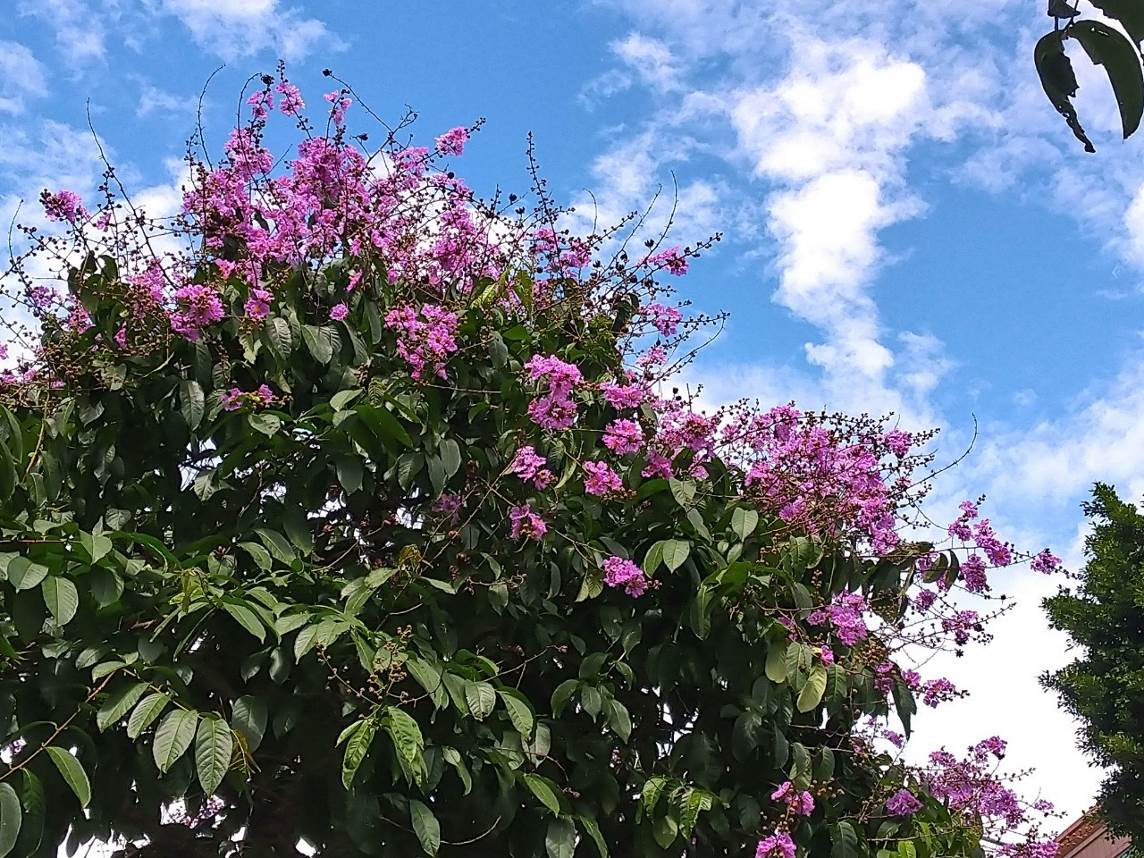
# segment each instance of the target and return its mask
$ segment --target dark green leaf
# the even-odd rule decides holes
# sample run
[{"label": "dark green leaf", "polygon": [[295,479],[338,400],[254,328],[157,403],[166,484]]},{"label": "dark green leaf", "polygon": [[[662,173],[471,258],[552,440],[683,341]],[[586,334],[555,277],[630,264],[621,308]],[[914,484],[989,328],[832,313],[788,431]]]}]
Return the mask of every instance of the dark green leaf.
[{"label": "dark green leaf", "polygon": [[154,760],[161,773],[166,773],[188,749],[194,739],[199,716],[197,712],[178,709],[167,714],[160,723],[154,738],[152,750]]},{"label": "dark green leaf", "polygon": [[80,803],[81,807],[86,807],[91,799],[91,787],[86,773],[79,760],[65,749],[55,746],[50,746],[45,749],[54,764],[64,780],[71,789]]},{"label": "dark green leaf", "polygon": [[41,586],[42,593],[45,605],[58,625],[62,626],[67,624],[74,618],[79,606],[79,596],[76,586],[71,580],[59,576],[51,575],[44,579]]},{"label": "dark green leaf", "polygon": [[575,850],[576,843],[575,826],[570,820],[563,818],[558,818],[550,821],[547,828],[545,839],[545,845],[548,858],[572,858]]},{"label": "dark green leaf", "polygon": [[1121,115],[1123,135],[1125,139],[1137,130],[1144,115],[1144,73],[1138,51],[1126,37],[1102,22],[1091,20],[1082,20],[1072,23],[1067,31],[1069,37],[1078,40],[1094,64],[1103,66],[1109,78]]},{"label": "dark green leaf", "polygon": [[198,725],[195,746],[195,767],[204,795],[211,796],[217,790],[230,767],[233,751],[233,737],[229,725],[217,715],[205,715],[200,720]]},{"label": "dark green leaf", "polygon": [[22,811],[19,799],[14,789],[7,783],[0,783],[0,858],[9,854],[15,846],[22,823]]},{"label": "dark green leaf", "polygon": [[1043,36],[1035,47],[1034,56],[1035,66],[1043,88],[1052,105],[1064,119],[1076,138],[1084,145],[1085,151],[1094,152],[1095,148],[1087,136],[1079,121],[1076,111],[1071,102],[1077,91],[1077,81],[1070,61],[1064,51],[1063,42],[1063,31],[1054,31]]},{"label": "dark green leaf", "polygon": [[440,847],[441,841],[440,826],[438,821],[430,808],[415,798],[409,801],[411,821],[414,831],[425,853],[431,856],[436,856]]}]

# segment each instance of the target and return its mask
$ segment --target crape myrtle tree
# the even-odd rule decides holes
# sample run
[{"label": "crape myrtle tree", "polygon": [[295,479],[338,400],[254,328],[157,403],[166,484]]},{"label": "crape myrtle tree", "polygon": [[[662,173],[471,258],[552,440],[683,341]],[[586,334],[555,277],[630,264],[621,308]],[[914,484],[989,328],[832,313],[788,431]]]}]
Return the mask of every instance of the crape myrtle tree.
[{"label": "crape myrtle tree", "polygon": [[1044,601],[1053,626],[1066,631],[1083,654],[1071,664],[1042,678],[1046,686],[1058,692],[1066,708],[1080,719],[1082,744],[1098,763],[1113,769],[1104,782],[1100,798],[1100,811],[1116,832],[1144,839],[1144,617],[1144,518],[1134,506],[1119,499],[1111,486],[1098,484],[1085,510],[1095,527],[1087,540],[1087,562],[1074,587],[1062,586],[1058,594]]},{"label": "crape myrtle tree", "polygon": [[[906,540],[926,485],[928,433],[913,435],[884,421],[738,403],[706,412],[672,388],[672,375],[694,355],[688,339],[720,319],[690,316],[668,285],[707,247],[633,241],[630,228],[573,236],[534,171],[527,207],[512,194],[481,201],[448,168],[473,129],[447,131],[430,150],[409,145],[404,121],[377,145],[345,128],[353,91],[334,90],[321,122],[307,121],[301,94],[279,71],[248,97],[250,119],[231,134],[221,158],[191,157],[182,213],[160,220],[134,208],[109,167],[97,201],[54,190],[41,200],[54,229],[25,229],[28,252],[13,262],[7,292],[34,321],[7,312],[10,357],[0,387],[0,856],[50,856],[93,839],[116,845],[118,856],[457,855],[522,856],[978,856],[989,841],[1009,855],[1052,855],[1036,826],[1046,803],[1024,804],[997,772],[1005,743],[993,736],[963,753],[936,750],[923,765],[906,765],[900,749],[917,709],[961,694],[945,678],[920,678],[903,652],[958,648],[988,636],[966,597],[988,595],[987,569],[1019,559],[969,501],[940,543]],[[298,130],[281,159],[266,148],[270,120]]]}]

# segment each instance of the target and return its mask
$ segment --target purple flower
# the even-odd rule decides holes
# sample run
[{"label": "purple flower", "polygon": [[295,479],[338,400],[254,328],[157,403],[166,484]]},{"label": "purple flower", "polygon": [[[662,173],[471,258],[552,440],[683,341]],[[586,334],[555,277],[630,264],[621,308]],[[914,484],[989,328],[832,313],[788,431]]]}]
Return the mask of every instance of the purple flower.
[{"label": "purple flower", "polygon": [[41,202],[48,220],[66,222],[74,224],[81,218],[87,217],[88,213],[84,208],[80,196],[72,191],[62,190],[53,194],[45,190],[41,195]]},{"label": "purple flower", "polygon": [[602,565],[605,573],[605,583],[610,587],[623,587],[626,593],[632,597],[639,597],[647,590],[647,580],[639,566],[628,560],[615,556],[611,556],[604,560]]},{"label": "purple flower", "polygon": [[464,127],[455,127],[436,138],[435,142],[437,151],[441,154],[459,156],[463,154],[464,147],[469,138],[468,130]]},{"label": "purple flower", "polygon": [[795,858],[796,850],[795,844],[788,833],[777,829],[774,834],[765,838],[757,843],[756,858]]},{"label": "purple flower", "polygon": [[585,480],[585,491],[589,494],[600,496],[605,496],[622,490],[623,486],[622,479],[607,463],[588,461],[583,466],[587,476]]},{"label": "purple flower", "polygon": [[514,506],[510,511],[511,537],[515,539],[523,536],[537,541],[541,540],[547,531],[547,526],[541,517],[534,512],[530,506],[526,505]]},{"label": "purple flower", "polygon": [[250,294],[244,305],[244,311],[247,317],[255,321],[261,321],[267,318],[269,314],[272,295],[269,291],[256,288],[251,290]]},{"label": "purple flower", "polygon": [[922,808],[922,803],[908,790],[903,788],[898,791],[886,801],[885,807],[888,814],[895,816],[907,816],[912,815]]},{"label": "purple flower", "polygon": [[1035,556],[1031,563],[1031,568],[1035,571],[1046,574],[1050,574],[1060,568],[1061,562],[1049,549],[1045,549]]},{"label": "purple flower", "polygon": [[332,307],[329,314],[331,319],[335,321],[341,321],[345,319],[349,313],[349,309],[345,303],[338,303]]}]

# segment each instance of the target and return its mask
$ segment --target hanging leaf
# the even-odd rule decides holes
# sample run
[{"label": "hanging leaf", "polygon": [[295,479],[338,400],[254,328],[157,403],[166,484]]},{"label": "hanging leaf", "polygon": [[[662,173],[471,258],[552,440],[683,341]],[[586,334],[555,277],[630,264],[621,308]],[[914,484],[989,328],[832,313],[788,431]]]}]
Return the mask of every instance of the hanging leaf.
[{"label": "hanging leaf", "polygon": [[50,746],[45,749],[54,764],[65,781],[71,789],[80,803],[81,807],[86,807],[91,800],[91,787],[86,773],[80,761],[65,749],[55,746]]},{"label": "hanging leaf", "polygon": [[1129,35],[1138,45],[1144,42],[1144,4],[1137,0],[1090,0],[1093,6],[1100,10],[1108,17],[1120,23]]},{"label": "hanging leaf", "polygon": [[1083,144],[1086,152],[1095,152],[1095,148],[1085,133],[1070,99],[1075,97],[1078,86],[1071,62],[1063,49],[1063,31],[1055,31],[1045,35],[1037,42],[1034,52],[1034,63],[1043,88],[1051,103],[1064,119],[1076,138]]},{"label": "hanging leaf", "polygon": [[559,791],[555,784],[547,778],[536,774],[528,773],[521,776],[525,784],[536,798],[555,816],[560,815],[560,803],[558,795]]},{"label": "hanging leaf", "polygon": [[205,396],[201,386],[196,380],[184,380],[179,384],[180,398],[180,411],[190,430],[195,430],[201,422],[205,412]]},{"label": "hanging leaf", "polygon": [[58,625],[64,626],[74,618],[79,606],[79,596],[76,586],[71,580],[58,576],[53,575],[45,578],[41,585],[41,589],[45,605]]},{"label": "hanging leaf", "polygon": [[157,692],[149,695],[141,700],[132,712],[128,720],[126,731],[128,736],[133,739],[137,738],[162,712],[170,702],[170,695],[161,692]]},{"label": "hanging leaf", "polygon": [[518,697],[515,693],[500,689],[499,694],[509,715],[510,720],[517,731],[525,739],[531,736],[535,721],[533,713],[527,702]]},{"label": "hanging leaf", "polygon": [[371,716],[361,720],[350,736],[347,742],[342,764],[342,781],[345,788],[350,789],[357,771],[364,760],[371,746],[377,730],[377,723]]},{"label": "hanging leaf", "polygon": [[803,687],[797,699],[797,709],[801,712],[809,712],[818,706],[824,695],[827,682],[827,671],[825,665],[817,664],[812,668],[806,683]]},{"label": "hanging leaf", "polygon": [[415,799],[409,801],[411,822],[415,833],[424,851],[431,856],[436,856],[441,845],[440,825],[430,808],[423,803]]},{"label": "hanging leaf", "polygon": [[156,732],[152,750],[154,760],[161,773],[166,773],[188,749],[194,739],[199,716],[197,712],[180,709],[167,714],[160,724]]},{"label": "hanging leaf", "polygon": [[20,801],[14,789],[7,783],[0,783],[0,858],[9,854],[15,846],[20,830],[22,822],[22,813]]},{"label": "hanging leaf", "polygon": [[38,585],[48,576],[48,567],[33,562],[21,555],[13,558],[8,565],[7,570],[8,580],[17,591],[30,590]]},{"label": "hanging leaf", "polygon": [[483,681],[479,682],[470,682],[465,685],[465,698],[469,709],[473,716],[479,720],[484,720],[494,709],[496,697],[495,690],[491,684]]},{"label": "hanging leaf", "polygon": [[551,821],[548,826],[545,839],[545,846],[549,858],[572,858],[575,850],[576,842],[575,827],[569,819],[558,818]]},{"label": "hanging leaf", "polygon": [[198,725],[195,747],[195,767],[204,795],[208,796],[213,795],[218,788],[229,769],[233,753],[233,737],[229,725],[216,715],[203,716]]},{"label": "hanging leaf", "polygon": [[137,703],[149,687],[144,683],[135,683],[126,687],[118,694],[109,699],[100,709],[97,713],[96,719],[97,727],[101,732],[120,721],[123,716]]},{"label": "hanging leaf", "polygon": [[1093,63],[1104,67],[1110,81],[1121,115],[1123,135],[1125,139],[1137,130],[1144,114],[1144,72],[1138,51],[1126,37],[1101,21],[1083,20],[1072,23],[1066,31],[1067,36],[1079,41]]},{"label": "hanging leaf", "polygon": [[245,737],[248,749],[252,752],[256,750],[261,743],[264,736],[268,718],[268,711],[266,703],[261,698],[251,695],[246,695],[237,699],[233,705],[231,722],[233,727]]},{"label": "hanging leaf", "polygon": [[669,571],[675,572],[686,560],[690,552],[690,543],[685,540],[673,540],[664,541],[662,551],[662,558]]}]

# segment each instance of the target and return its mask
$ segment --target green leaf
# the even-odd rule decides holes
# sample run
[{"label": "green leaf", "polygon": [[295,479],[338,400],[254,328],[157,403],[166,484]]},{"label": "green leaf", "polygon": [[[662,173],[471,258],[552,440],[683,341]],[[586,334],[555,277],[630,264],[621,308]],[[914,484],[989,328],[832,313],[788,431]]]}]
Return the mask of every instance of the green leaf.
[{"label": "green leaf", "polygon": [[1123,135],[1126,139],[1137,130],[1144,115],[1144,72],[1137,48],[1123,35],[1102,22],[1091,20],[1080,20],[1072,23],[1066,32],[1068,36],[1078,40],[1094,64],[1104,67],[1110,81],[1121,115]]},{"label": "green leaf", "polygon": [[13,787],[5,782],[0,782],[0,858],[9,854],[15,846],[22,823],[22,813],[20,801]]},{"label": "green leaf", "polygon": [[558,795],[558,790],[550,780],[537,774],[527,773],[521,776],[526,785],[536,798],[555,816],[560,816],[560,803]]},{"label": "green leaf", "polygon": [[527,739],[532,733],[535,721],[533,713],[529,705],[513,693],[501,689],[498,693],[502,700],[508,713],[510,720],[514,727],[521,736]]},{"label": "green leaf", "polygon": [[325,334],[323,329],[310,325],[303,325],[301,329],[302,339],[313,358],[321,364],[327,364],[331,361],[334,351],[332,342],[329,336]]},{"label": "green leaf", "polygon": [[268,710],[265,701],[255,695],[244,695],[236,700],[233,705],[231,722],[233,727],[246,738],[247,746],[251,752],[255,751],[261,743],[264,736],[268,720]]},{"label": "green leaf", "polygon": [[563,818],[558,818],[550,821],[547,828],[545,840],[545,845],[548,858],[572,858],[575,850],[576,843],[575,826],[570,820]]},{"label": "green leaf", "polygon": [[376,734],[377,724],[373,717],[368,717],[358,722],[357,727],[350,736],[347,742],[342,764],[342,781],[345,788],[350,789],[357,771],[364,760],[372,744]]},{"label": "green leaf", "polygon": [[356,456],[345,455],[337,457],[336,464],[336,469],[339,482],[347,494],[352,494],[361,490],[363,482],[363,465],[361,459]]},{"label": "green leaf", "polygon": [[683,481],[672,478],[669,482],[670,489],[673,496],[678,504],[685,509],[689,508],[693,505],[696,492],[696,487],[694,482],[690,480]]},{"label": "green leaf", "polygon": [[91,787],[86,773],[79,760],[65,749],[55,746],[48,746],[45,750],[63,778],[80,802],[81,807],[85,807],[89,804],[91,797]]},{"label": "green leaf", "polygon": [[661,776],[653,776],[646,781],[641,792],[641,799],[644,812],[650,816],[654,810],[668,782],[668,778]]},{"label": "green leaf", "polygon": [[[22,772],[23,778],[23,787],[21,795],[24,817],[16,844],[17,854],[23,856],[31,856],[37,853],[42,842],[44,827],[46,819],[46,795],[40,778],[28,768],[24,768]],[[3,826],[3,811],[0,809],[0,830]]]},{"label": "green leaf", "polygon": [[330,404],[335,412],[344,410],[346,406],[364,392],[360,387],[355,389],[343,390],[336,393],[330,398]]},{"label": "green leaf", "polygon": [[41,585],[42,594],[45,605],[58,625],[63,626],[73,619],[78,609],[79,603],[79,596],[75,584],[69,579],[54,575],[46,577]]},{"label": "green leaf", "polygon": [[94,567],[88,577],[92,596],[99,607],[106,607],[118,601],[124,590],[123,578],[118,573],[102,567]]},{"label": "green leaf", "polygon": [[848,821],[843,821],[832,826],[831,831],[832,849],[831,854],[833,858],[860,858],[861,854],[858,848],[858,839],[856,831]]},{"label": "green leaf", "polygon": [[1071,102],[1077,91],[1078,86],[1071,62],[1064,51],[1063,42],[1064,30],[1057,30],[1042,37],[1035,46],[1034,61],[1042,87],[1053,106],[1064,119],[1076,138],[1083,144],[1086,152],[1095,152],[1095,148],[1080,123],[1076,111]]},{"label": "green leaf", "polygon": [[414,780],[419,784],[423,782],[425,775],[425,763],[423,755],[424,741],[418,724],[409,714],[398,708],[393,706],[387,708],[386,727],[403,766],[403,770],[411,773]]},{"label": "green leaf", "polygon": [[165,774],[180,758],[188,749],[194,739],[199,716],[197,712],[178,709],[167,714],[160,723],[155,735],[152,750],[154,760],[160,771]]},{"label": "green leaf", "polygon": [[697,823],[700,813],[712,809],[714,796],[707,791],[699,788],[689,788],[680,802],[679,826],[681,835],[685,838],[689,838]]},{"label": "green leaf", "polygon": [[576,818],[588,836],[593,842],[600,858],[609,858],[609,851],[605,840],[597,822],[594,818],[582,815]]},{"label": "green leaf", "polygon": [[78,538],[81,546],[84,550],[92,563],[96,563],[110,552],[113,547],[112,541],[106,536],[102,534],[93,534],[86,532],[80,532]]},{"label": "green leaf", "polygon": [[0,438],[0,503],[12,498],[18,478],[15,461],[6,443]]},{"label": "green leaf", "polygon": [[797,709],[801,712],[808,712],[814,709],[822,700],[827,685],[827,671],[825,666],[821,664],[815,664],[811,671],[807,681],[797,699]]},{"label": "green leaf", "polygon": [[232,733],[228,724],[216,715],[208,715],[201,718],[198,725],[195,746],[195,767],[204,795],[209,796],[215,793],[230,767],[234,746]]},{"label": "green leaf", "polygon": [[134,683],[123,689],[121,693],[111,698],[98,710],[96,718],[97,728],[102,732],[111,726],[119,722],[130,709],[135,706],[146,691],[148,687],[145,683]]},{"label": "green leaf", "polygon": [[1119,22],[1132,39],[1139,45],[1144,39],[1144,4],[1137,0],[1090,0],[1091,3],[1108,17]]},{"label": "green leaf", "polygon": [[277,416],[268,412],[258,412],[247,415],[247,421],[251,428],[260,433],[270,437],[278,433],[282,425],[282,420]]},{"label": "green leaf", "polygon": [[261,643],[265,641],[266,629],[256,613],[247,606],[226,601],[222,606],[229,615]]},{"label": "green leaf", "polygon": [[457,473],[462,463],[460,448],[458,444],[455,440],[450,438],[441,442],[440,447],[440,458],[446,474],[446,478],[450,478]]},{"label": "green leaf", "polygon": [[669,570],[673,572],[683,565],[690,553],[690,543],[683,540],[672,540],[667,540],[663,543],[662,554],[663,560]]},{"label": "green leaf", "polygon": [[786,656],[789,642],[785,640],[773,641],[768,644],[767,656],[765,666],[765,674],[771,681],[780,684],[786,681],[787,673]]},{"label": "green leaf", "polygon": [[155,692],[142,699],[135,708],[129,717],[126,730],[129,737],[135,739],[157,718],[166,707],[171,699],[167,693]]},{"label": "green leaf", "polygon": [[553,692],[551,696],[550,705],[551,711],[554,717],[559,718],[564,708],[580,684],[578,679],[567,679],[560,683]]},{"label": "green leaf", "polygon": [[205,396],[202,388],[198,381],[192,379],[181,381],[179,385],[180,397],[180,412],[186,422],[189,429],[193,431],[200,425],[205,412]]},{"label": "green leaf", "polygon": [[32,562],[22,555],[13,558],[7,568],[7,576],[9,581],[17,591],[33,589],[48,576],[48,567]]},{"label": "green leaf", "polygon": [[642,564],[642,569],[647,576],[652,577],[659,566],[663,561],[663,550],[665,541],[659,541],[654,543],[645,555]]},{"label": "green leaf", "polygon": [[448,695],[444,685],[441,668],[417,657],[410,657],[406,663],[406,667],[411,676],[429,693],[430,697],[436,708],[441,709],[448,705]]},{"label": "green leaf", "polygon": [[255,532],[263,543],[276,558],[287,565],[292,564],[296,558],[296,554],[290,542],[278,531],[266,528],[255,528]]},{"label": "green leaf", "polygon": [[413,442],[407,431],[388,409],[367,404],[361,404],[356,406],[355,410],[374,434],[381,440],[397,442],[406,447],[413,447]]},{"label": "green leaf", "polygon": [[265,331],[267,339],[272,349],[280,359],[284,359],[288,357],[293,347],[293,340],[289,324],[286,320],[280,317],[274,317],[267,320]]},{"label": "green leaf", "polygon": [[733,511],[731,521],[732,529],[739,537],[741,541],[745,541],[755,530],[759,521],[759,514],[756,510],[740,507],[738,507]]},{"label": "green leaf", "polygon": [[609,726],[626,744],[631,734],[632,726],[630,715],[624,704],[617,699],[613,699],[607,705],[607,720]]},{"label": "green leaf", "polygon": [[431,856],[436,856],[441,845],[440,827],[439,823],[431,809],[423,803],[415,799],[411,799],[409,803],[411,822],[415,833],[425,853]]},{"label": "green leaf", "polygon": [[465,685],[465,698],[469,709],[473,716],[479,720],[484,720],[492,711],[495,705],[496,695],[495,690],[491,684],[483,681],[469,682]]}]

